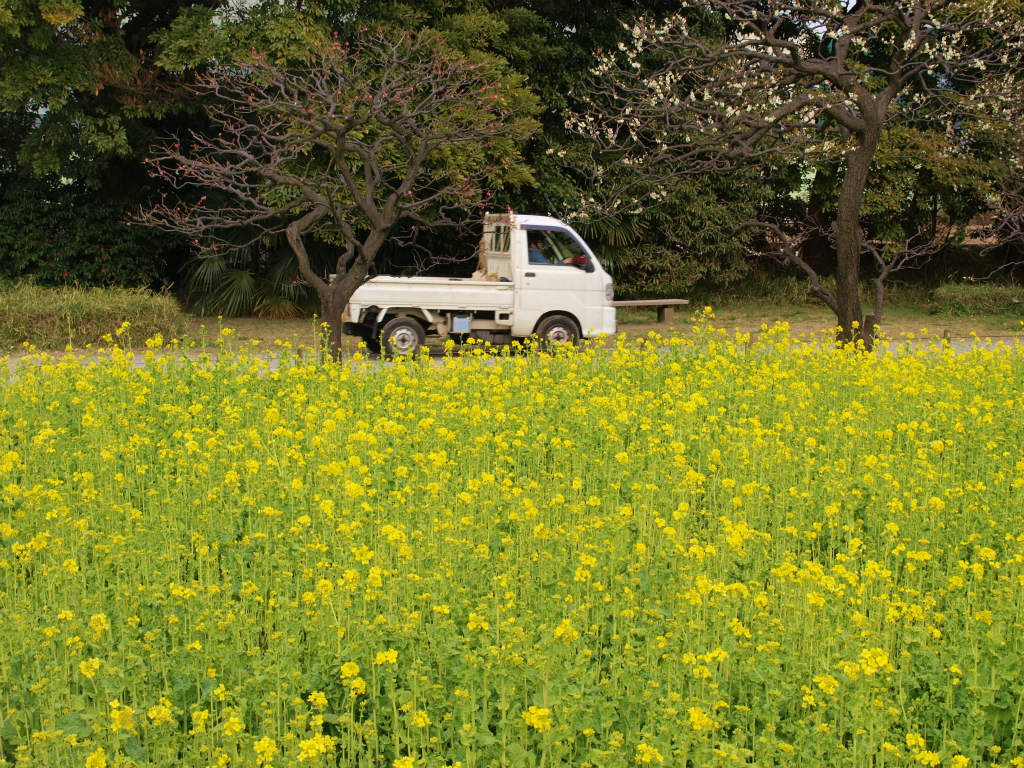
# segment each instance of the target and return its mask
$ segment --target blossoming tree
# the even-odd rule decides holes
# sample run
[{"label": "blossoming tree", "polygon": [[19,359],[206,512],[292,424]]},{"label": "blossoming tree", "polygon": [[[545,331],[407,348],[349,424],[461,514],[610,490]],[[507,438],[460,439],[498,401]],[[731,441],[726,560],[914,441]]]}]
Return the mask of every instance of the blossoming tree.
[{"label": "blossoming tree", "polygon": [[[809,279],[812,292],[836,313],[842,339],[863,338],[869,345],[883,309],[884,279],[932,246],[928,238],[917,232],[900,243],[864,236],[861,211],[880,142],[891,125],[941,126],[951,153],[971,130],[994,133],[1019,95],[1021,42],[1024,31],[1020,9],[994,0],[704,0],[700,6],[659,21],[643,21],[632,26],[632,40],[600,58],[584,96],[586,107],[573,119],[573,127],[596,143],[603,156],[598,177],[613,182],[608,197],[618,205],[656,204],[663,181],[673,175],[731,171],[754,160],[770,167],[787,162],[833,163],[840,176],[835,214],[827,232],[836,250],[836,285],[831,289],[801,254],[800,244],[814,229],[796,218],[748,222],[761,226],[783,262],[799,267]],[[864,257],[875,263],[872,312],[865,318],[861,305],[860,270]],[[612,159],[615,173],[606,173]]]},{"label": "blossoming tree", "polygon": [[[153,171],[184,195],[143,214],[142,222],[165,230],[188,234],[201,249],[242,249],[267,236],[284,234],[296,257],[301,275],[318,293],[333,353],[340,349],[343,311],[354,290],[365,280],[376,255],[400,222],[433,228],[455,224],[467,209],[483,201],[487,188],[530,178],[519,154],[519,144],[534,128],[532,99],[515,77],[503,76],[499,64],[482,57],[472,59],[451,50],[435,32],[415,34],[368,29],[353,41],[325,46],[306,67],[286,68],[259,56],[234,66],[217,68],[198,78],[192,92],[204,102],[213,131],[194,132],[183,142],[171,140],[147,159]],[[310,235],[338,246],[334,280],[312,269],[305,241]]]}]

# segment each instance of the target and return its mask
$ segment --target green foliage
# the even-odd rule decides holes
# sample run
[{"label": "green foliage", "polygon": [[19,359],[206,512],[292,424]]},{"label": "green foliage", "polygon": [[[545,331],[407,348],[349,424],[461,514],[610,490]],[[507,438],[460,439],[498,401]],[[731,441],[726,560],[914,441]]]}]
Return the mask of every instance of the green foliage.
[{"label": "green foliage", "polygon": [[141,340],[159,333],[170,339],[182,333],[185,318],[176,300],[166,293],[155,294],[145,289],[109,288],[84,288],[77,286],[50,288],[26,282],[12,283],[0,282],[0,349],[10,350],[26,343],[40,349],[62,349],[69,344],[78,347],[101,344],[106,334],[115,334],[127,321],[130,337]]},{"label": "green foliage", "polygon": [[738,180],[707,174],[665,180],[642,187],[648,199],[631,210],[603,217],[590,201],[564,202],[573,209],[573,221],[616,281],[616,296],[623,298],[687,297],[696,289],[704,290],[733,285],[749,275],[748,250],[753,231],[742,224],[754,216],[759,199],[766,193],[755,174],[746,174]]},{"label": "green foliage", "polygon": [[41,174],[67,174],[69,168],[85,161],[102,164],[115,157],[133,157],[142,150],[145,133],[138,122],[161,116],[181,106],[173,83],[153,63],[154,52],[150,34],[173,17],[182,3],[133,0],[124,3],[98,0],[87,7],[72,0],[57,2],[23,0],[0,17],[0,110],[7,114],[26,116],[3,161]]},{"label": "green foliage", "polygon": [[168,27],[153,35],[161,50],[157,62],[169,71],[179,71],[204,67],[213,62],[233,62],[246,57],[255,49],[277,65],[309,61],[311,54],[328,41],[329,35],[321,13],[315,4],[304,9],[277,3],[260,3],[233,9],[193,6],[184,9]]},{"label": "green foliage", "polygon": [[0,187],[0,278],[13,279],[28,276],[41,285],[79,284],[84,286],[101,285],[145,286],[173,280],[174,259],[181,246],[177,242],[145,228],[127,226],[128,202],[99,196],[83,184],[25,179],[14,179]]},{"label": "green foliage", "polygon": [[957,316],[967,316],[981,313],[996,314],[1009,312],[1020,313],[1024,308],[1024,290],[1019,286],[985,282],[976,283],[945,283],[937,287],[933,293],[933,304],[935,311]]},{"label": "green foliage", "polygon": [[[187,278],[186,303],[189,310],[201,315],[215,315],[231,317],[254,315],[265,318],[278,319],[297,316],[315,310],[316,294],[302,281],[295,256],[282,237],[270,238],[240,253],[228,254],[207,253],[193,258],[186,267]],[[313,241],[308,249],[316,272],[326,273],[332,265],[331,256],[337,254],[335,249]]]},{"label": "green foliage", "polygon": [[[726,287],[716,286],[701,290],[695,297],[697,301],[690,302],[696,305],[729,306],[739,302],[767,303],[781,307],[819,304],[818,300],[809,292],[807,280],[801,276],[778,269],[751,269],[748,275],[741,281]],[[826,277],[825,282],[827,286],[831,287],[832,280]]]},{"label": "green foliage", "polygon": [[[964,238],[967,224],[980,213],[991,209],[1000,182],[1008,171],[1000,152],[1004,142],[991,132],[985,132],[973,124],[961,125],[959,139],[951,142],[945,128],[938,126],[917,126],[895,122],[884,131],[871,168],[871,182],[865,190],[862,212],[866,235],[884,248],[902,248],[907,241],[920,240],[923,236],[939,239],[939,247],[958,243]],[[835,216],[842,170],[836,163],[807,166],[813,177],[809,192],[817,208],[815,212]]]}]

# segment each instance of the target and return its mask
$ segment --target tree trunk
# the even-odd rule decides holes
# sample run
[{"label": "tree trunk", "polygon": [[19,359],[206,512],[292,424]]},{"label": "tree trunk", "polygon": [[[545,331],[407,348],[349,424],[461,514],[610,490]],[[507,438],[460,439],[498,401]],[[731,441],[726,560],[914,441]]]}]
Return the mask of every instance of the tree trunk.
[{"label": "tree trunk", "polygon": [[364,280],[368,271],[368,265],[360,269],[358,263],[343,274],[338,274],[335,280],[330,285],[327,298],[321,300],[322,319],[328,325],[328,351],[334,359],[340,359],[342,348],[344,316],[344,311],[351,297],[355,291]]},{"label": "tree trunk", "polygon": [[372,230],[361,246],[357,247],[355,257],[346,270],[343,260],[339,260],[338,269],[335,279],[328,287],[325,295],[321,293],[321,308],[323,320],[328,326],[328,350],[334,359],[340,359],[342,350],[344,311],[357,288],[364,282],[377,253],[386,240],[390,227],[385,230]]},{"label": "tree trunk", "polygon": [[860,295],[859,270],[861,256],[862,232],[860,225],[861,206],[870,168],[877,146],[880,132],[877,126],[869,126],[861,136],[860,146],[846,154],[847,166],[840,192],[835,225],[837,260],[835,297],[838,305],[837,317],[840,341],[851,341],[861,337],[869,349],[873,336],[866,333]]},{"label": "tree trunk", "polygon": [[312,271],[302,237],[303,233],[311,226],[329,213],[327,205],[319,205],[289,225],[286,230],[287,239],[298,260],[300,274],[314,287],[320,300],[322,320],[328,325],[328,351],[334,359],[340,359],[342,350],[344,311],[352,295],[365,279],[377,253],[385,241],[396,217],[391,216],[382,228],[373,229],[362,244],[352,243],[346,253],[338,258],[334,282],[327,283]]}]

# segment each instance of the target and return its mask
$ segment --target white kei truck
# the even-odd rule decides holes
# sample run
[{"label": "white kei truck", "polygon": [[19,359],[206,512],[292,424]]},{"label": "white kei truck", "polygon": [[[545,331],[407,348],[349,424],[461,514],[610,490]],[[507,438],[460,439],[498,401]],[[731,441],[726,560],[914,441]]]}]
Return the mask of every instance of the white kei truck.
[{"label": "white kei truck", "polygon": [[356,289],[345,311],[344,333],[362,338],[373,352],[383,351],[392,356],[414,354],[429,340],[452,338],[461,341],[469,337],[502,345],[534,334],[547,342],[575,343],[578,339],[616,333],[616,311],[613,305],[613,282],[583,239],[570,226],[553,217],[507,214],[486,214],[479,248],[477,270],[469,278],[376,276]]}]

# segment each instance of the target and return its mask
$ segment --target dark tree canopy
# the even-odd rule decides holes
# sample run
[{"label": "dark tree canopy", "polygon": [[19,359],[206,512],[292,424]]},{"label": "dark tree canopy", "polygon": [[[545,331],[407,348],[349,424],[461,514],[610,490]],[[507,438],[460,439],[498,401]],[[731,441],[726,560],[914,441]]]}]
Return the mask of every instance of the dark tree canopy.
[{"label": "dark tree canopy", "polygon": [[[279,68],[311,64],[336,31],[343,42],[366,29],[431,30],[447,49],[498,68],[502,81],[538,103],[514,113],[532,115],[539,123],[510,172],[523,183],[491,184],[491,206],[575,218],[626,295],[686,295],[740,281],[767,262],[748,258],[753,252],[804,265],[822,300],[854,306],[849,288],[832,287],[832,273],[850,274],[851,253],[876,279],[913,264],[924,278],[970,268],[960,245],[982,222],[993,221],[983,238],[991,265],[1020,262],[1018,171],[1015,121],[992,120],[1001,74],[1022,69],[1013,41],[1021,3],[972,0],[709,2],[682,6],[677,0],[427,0],[285,0],[110,3],[106,0],[19,0],[0,12],[0,188],[0,237],[25,264],[44,264],[59,227],[44,216],[30,227],[17,227],[19,189],[45,190],[46,209],[65,210],[90,193],[103,202],[92,230],[110,235],[81,254],[86,264],[100,264],[124,232],[123,211],[149,205],[172,187],[147,176],[144,160],[159,135],[214,137],[217,131],[189,83],[258,52]],[[171,281],[207,312],[266,310],[262,296],[276,295],[281,313],[315,306],[316,293],[304,277],[283,231],[266,233],[248,250],[199,251],[181,244],[165,250],[160,266],[143,257],[139,269],[38,269],[34,274],[90,280],[128,274],[151,285]],[[887,103],[857,217],[838,216],[852,148],[865,136],[842,121],[863,111],[849,83],[858,80],[877,105],[895,79],[910,79]],[[566,131],[566,113],[588,111],[574,100],[589,70],[599,71],[591,97],[598,122]],[[309,235],[307,249],[316,272],[345,245]],[[377,263],[414,264],[396,236],[393,228]],[[245,301],[218,303],[232,274],[233,286],[256,286]],[[774,115],[765,106],[786,109],[800,93],[814,96],[794,110]],[[846,235],[854,219],[861,233],[859,250]],[[259,231],[256,227],[233,233],[235,245]],[[625,203],[615,211],[601,210],[609,196]],[[602,65],[597,58],[603,49],[617,54]],[[219,205],[226,197],[212,193],[207,202]],[[587,165],[597,146],[599,165]],[[680,31],[698,45],[681,44]]]}]

